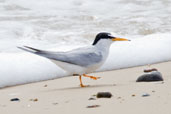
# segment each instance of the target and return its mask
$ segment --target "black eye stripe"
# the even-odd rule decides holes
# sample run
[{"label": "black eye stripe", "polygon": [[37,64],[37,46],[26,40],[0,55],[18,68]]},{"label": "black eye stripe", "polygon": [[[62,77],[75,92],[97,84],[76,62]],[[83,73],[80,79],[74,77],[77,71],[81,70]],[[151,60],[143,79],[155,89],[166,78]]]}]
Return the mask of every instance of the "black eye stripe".
[{"label": "black eye stripe", "polygon": [[109,39],[113,38],[111,34],[106,32],[102,32],[98,34],[97,34],[95,39],[92,45],[98,44],[96,43],[101,39]]}]

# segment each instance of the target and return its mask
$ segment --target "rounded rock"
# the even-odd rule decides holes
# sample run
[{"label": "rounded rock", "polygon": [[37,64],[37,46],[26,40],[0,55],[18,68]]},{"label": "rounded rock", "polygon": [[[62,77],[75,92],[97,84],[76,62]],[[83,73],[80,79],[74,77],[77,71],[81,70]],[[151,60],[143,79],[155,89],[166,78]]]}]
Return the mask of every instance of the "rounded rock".
[{"label": "rounded rock", "polygon": [[99,98],[111,98],[112,96],[113,95],[109,92],[98,92],[96,97]]},{"label": "rounded rock", "polygon": [[138,82],[148,82],[159,81],[163,81],[162,74],[160,72],[156,71],[152,71],[152,72],[144,74],[138,77],[139,78],[135,81]]}]

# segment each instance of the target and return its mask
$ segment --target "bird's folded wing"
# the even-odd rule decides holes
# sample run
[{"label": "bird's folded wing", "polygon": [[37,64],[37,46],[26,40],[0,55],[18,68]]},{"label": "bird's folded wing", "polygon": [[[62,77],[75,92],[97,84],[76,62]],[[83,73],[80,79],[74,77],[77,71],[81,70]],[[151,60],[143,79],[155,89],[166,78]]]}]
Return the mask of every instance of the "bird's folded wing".
[{"label": "bird's folded wing", "polygon": [[68,63],[76,65],[83,66],[83,67],[92,65],[98,63],[102,60],[102,54],[100,52],[96,52],[92,50],[77,50],[65,52],[53,52],[41,50],[26,46],[23,46],[26,48],[21,47],[17,47],[21,49],[35,54],[41,56],[54,60]]}]

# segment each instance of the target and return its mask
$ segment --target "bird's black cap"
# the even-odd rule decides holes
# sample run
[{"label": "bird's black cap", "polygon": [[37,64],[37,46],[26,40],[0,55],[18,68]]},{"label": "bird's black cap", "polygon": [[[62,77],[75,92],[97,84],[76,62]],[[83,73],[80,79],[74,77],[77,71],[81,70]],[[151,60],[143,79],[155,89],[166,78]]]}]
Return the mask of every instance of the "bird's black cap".
[{"label": "bird's black cap", "polygon": [[102,32],[97,34],[95,39],[92,45],[98,44],[96,43],[101,39],[108,39],[115,38],[110,34],[112,33]]}]

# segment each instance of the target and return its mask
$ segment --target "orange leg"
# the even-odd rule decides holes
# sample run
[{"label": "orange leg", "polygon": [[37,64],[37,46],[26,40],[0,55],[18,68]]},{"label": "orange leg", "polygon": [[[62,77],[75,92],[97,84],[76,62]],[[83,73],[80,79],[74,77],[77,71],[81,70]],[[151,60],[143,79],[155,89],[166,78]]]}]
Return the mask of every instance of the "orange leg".
[{"label": "orange leg", "polygon": [[83,87],[85,87],[82,82],[82,79],[80,74],[79,78],[80,82],[80,86]]},{"label": "orange leg", "polygon": [[91,76],[84,74],[83,75],[84,77],[88,77],[94,80],[96,80],[100,78],[100,77]]},{"label": "orange leg", "polygon": [[[83,74],[84,77],[88,77],[94,80],[96,80],[100,78],[101,77],[88,76],[90,75]],[[83,85],[82,80],[81,74],[80,76],[79,74],[80,86],[82,87],[86,87],[87,86]]]}]

